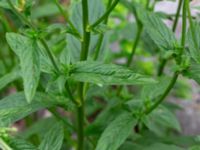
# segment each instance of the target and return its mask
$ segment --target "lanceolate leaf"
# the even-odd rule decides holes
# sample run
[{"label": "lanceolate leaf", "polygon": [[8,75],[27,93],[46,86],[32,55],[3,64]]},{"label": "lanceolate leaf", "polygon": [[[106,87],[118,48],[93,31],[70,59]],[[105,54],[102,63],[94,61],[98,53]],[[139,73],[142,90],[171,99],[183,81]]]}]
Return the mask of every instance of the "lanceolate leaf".
[{"label": "lanceolate leaf", "polygon": [[57,123],[49,130],[44,137],[44,139],[40,145],[39,148],[39,150],[51,150],[49,149],[56,150],[60,150],[63,142],[64,134],[62,123],[59,122]]},{"label": "lanceolate leaf", "polygon": [[140,6],[138,6],[137,9],[137,13],[138,17],[144,26],[145,29],[151,38],[155,43],[161,50],[175,50],[175,49],[178,44],[176,43],[178,43],[173,33],[162,21],[155,13],[148,12]]},{"label": "lanceolate leaf", "polygon": [[169,145],[161,143],[157,143],[147,146],[146,147],[141,149],[142,150],[185,150],[177,146],[173,145]]},{"label": "lanceolate leaf", "polygon": [[19,71],[15,70],[7,74],[0,78],[0,90],[7,86],[7,85],[20,77]]},{"label": "lanceolate leaf", "polygon": [[40,61],[38,47],[36,41],[26,37],[19,34],[13,33],[7,33],[7,35],[6,35],[8,43],[12,49],[20,59],[21,73],[23,79],[25,95],[28,102],[31,102],[35,94],[37,86],[39,81],[40,73]]},{"label": "lanceolate leaf", "polygon": [[200,83],[200,64],[194,62],[193,61],[187,71],[184,72],[184,75],[190,78],[195,80],[199,85]]},{"label": "lanceolate leaf", "polygon": [[121,85],[125,84],[127,85],[136,84],[144,84],[155,83],[155,80],[146,76],[141,75],[127,68],[120,66],[112,64],[103,64],[98,62],[94,62],[86,61],[85,62],[81,62],[77,63],[72,66],[71,74],[71,78],[78,81],[85,82],[93,83],[97,84],[114,85]]},{"label": "lanceolate leaf", "polygon": [[131,114],[126,113],[119,116],[112,122],[110,124],[104,131],[99,140],[97,146],[95,150],[117,150],[126,139],[129,135],[135,125],[136,125],[137,121]]},{"label": "lanceolate leaf", "polygon": [[17,93],[6,97],[0,101],[0,126],[7,126],[21,119],[30,114],[43,108],[59,105],[64,105],[67,103],[66,100],[61,97],[58,97],[47,95],[43,93],[36,93],[36,94],[32,102],[33,103],[28,103],[25,98],[24,93]]},{"label": "lanceolate leaf", "polygon": [[[8,0],[0,0],[0,7],[7,9],[11,9],[7,1]],[[13,4],[17,5],[15,4],[17,4],[17,0],[13,0],[13,2],[12,0]]]},{"label": "lanceolate leaf", "polygon": [[192,34],[192,30],[190,27],[188,35],[188,41],[187,39],[189,46],[189,51],[192,58],[198,63],[200,63],[200,25],[197,23],[195,23],[193,27],[194,32],[195,30],[194,34]]},{"label": "lanceolate leaf", "polygon": [[162,94],[163,94],[163,91],[168,87],[170,78],[168,77],[163,77],[159,79],[158,83],[151,84],[149,85],[145,85],[142,90],[141,94],[141,98],[144,100],[153,100]]},{"label": "lanceolate leaf", "polygon": [[175,115],[166,108],[164,107],[161,107],[157,108],[157,109],[147,116],[146,117],[145,123],[146,125],[149,129],[157,134],[164,134],[159,131],[160,126],[161,127],[170,128],[170,129],[174,129],[180,132],[181,130],[180,124],[179,123]]},{"label": "lanceolate leaf", "polygon": [[12,147],[13,150],[39,150],[39,149],[30,143],[24,140],[25,139],[20,139],[16,137],[15,138],[11,138],[10,136],[9,141],[8,143],[10,147]]}]

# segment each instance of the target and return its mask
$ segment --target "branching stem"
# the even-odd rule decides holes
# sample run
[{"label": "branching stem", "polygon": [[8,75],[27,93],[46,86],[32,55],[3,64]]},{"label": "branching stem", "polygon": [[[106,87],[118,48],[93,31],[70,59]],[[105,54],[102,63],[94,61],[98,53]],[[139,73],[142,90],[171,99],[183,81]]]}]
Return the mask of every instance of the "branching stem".
[{"label": "branching stem", "polygon": [[[189,3],[189,1],[187,0],[185,0],[183,5],[183,9],[182,24],[183,24],[182,27],[182,32],[181,43],[181,47],[177,61],[177,64],[180,65],[182,61],[182,54],[185,48],[186,37],[186,33],[187,19],[187,6]],[[169,94],[171,90],[174,86],[178,78],[179,74],[179,72],[175,72],[172,79],[171,79],[170,83],[164,92],[158,100],[149,108],[144,112],[146,115],[150,113],[161,104],[168,95]]]}]

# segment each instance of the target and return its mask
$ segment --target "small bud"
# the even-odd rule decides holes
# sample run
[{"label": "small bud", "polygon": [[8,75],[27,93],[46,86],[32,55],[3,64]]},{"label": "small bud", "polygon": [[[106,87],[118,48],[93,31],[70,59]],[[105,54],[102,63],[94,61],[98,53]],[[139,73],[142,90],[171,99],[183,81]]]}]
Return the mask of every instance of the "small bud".
[{"label": "small bud", "polygon": [[18,6],[16,8],[19,12],[23,12],[25,8],[26,2],[26,0],[18,0]]}]

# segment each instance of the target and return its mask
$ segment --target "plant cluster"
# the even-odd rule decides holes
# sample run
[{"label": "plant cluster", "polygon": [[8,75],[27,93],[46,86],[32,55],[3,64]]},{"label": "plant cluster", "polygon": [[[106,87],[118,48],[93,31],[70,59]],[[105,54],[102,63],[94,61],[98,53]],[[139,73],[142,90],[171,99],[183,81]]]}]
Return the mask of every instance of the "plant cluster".
[{"label": "plant cluster", "polygon": [[[191,15],[190,0],[179,0],[176,14],[172,15],[162,12],[155,12],[154,7],[159,0],[73,0],[69,1],[49,0],[0,0],[0,32],[1,38],[0,59],[0,88],[1,92],[0,109],[0,148],[4,150],[64,150],[68,149],[87,150],[180,150],[188,149],[193,150],[200,149],[200,142],[198,137],[181,136],[181,126],[173,113],[179,108],[176,104],[164,101],[173,89],[173,95],[177,97],[183,97],[188,95],[188,84],[184,84],[187,79],[193,79],[200,84],[200,25],[196,17]],[[179,20],[183,21],[179,39],[175,34]],[[167,19],[173,23],[171,28],[162,21]],[[49,117],[45,116],[50,113]]]}]

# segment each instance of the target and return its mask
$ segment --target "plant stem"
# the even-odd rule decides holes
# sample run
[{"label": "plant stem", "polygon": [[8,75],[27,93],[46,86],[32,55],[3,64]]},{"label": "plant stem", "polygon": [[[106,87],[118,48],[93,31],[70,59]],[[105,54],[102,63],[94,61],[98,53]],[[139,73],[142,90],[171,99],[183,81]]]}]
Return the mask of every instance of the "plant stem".
[{"label": "plant stem", "polygon": [[69,23],[70,27],[77,33],[80,38],[81,36],[76,28],[73,24],[68,17],[67,13],[65,13],[65,12],[59,3],[58,0],[54,0],[54,2],[58,8],[60,12],[63,16],[66,22]]},{"label": "plant stem", "polygon": [[173,32],[175,32],[179,18],[180,13],[182,4],[183,2],[183,0],[179,0],[178,6],[175,18],[174,23],[172,29]]},{"label": "plant stem", "polygon": [[[93,60],[97,60],[99,55],[102,44],[104,38],[104,34],[101,33],[99,36],[99,37],[96,48],[95,53]],[[112,4],[112,0],[109,0],[108,4],[107,5],[107,11],[109,9],[111,4]],[[105,18],[104,23],[106,25],[108,21],[109,15]]]},{"label": "plant stem", "polygon": [[[137,16],[137,13],[135,13],[136,20],[137,26],[138,30],[137,28],[136,38],[134,40],[132,48],[131,54],[128,58],[126,64],[127,67],[130,67],[132,61],[136,51],[138,45],[140,40],[141,35],[143,30],[143,26],[141,22],[139,20]],[[119,88],[117,90],[117,95],[119,96],[123,88],[123,86],[119,86]],[[147,0],[146,7],[144,8],[148,9],[149,8],[150,0]]]},{"label": "plant stem", "polygon": [[107,8],[107,11],[94,23],[89,27],[92,28],[93,28],[100,24],[100,23],[108,17],[106,16],[110,16],[109,15],[116,6],[118,4],[119,0],[115,0],[112,4],[108,10]]},{"label": "plant stem", "polygon": [[26,24],[33,29],[35,29],[35,27],[27,20],[25,16],[21,15],[20,11],[19,13],[18,11],[11,1],[12,0],[7,0],[9,5],[11,8],[11,9],[19,18],[20,19]]},{"label": "plant stem", "polygon": [[48,45],[44,39],[41,38],[39,39],[41,43],[44,47],[53,65],[57,73],[59,73],[60,72],[55,60],[53,54],[51,52],[50,47],[49,49]]},{"label": "plant stem", "polygon": [[88,8],[88,1],[86,0],[82,0],[82,7],[83,21],[82,19],[83,25],[83,39],[82,43],[80,59],[81,61],[86,60],[87,60],[87,58],[89,50],[90,37],[90,33],[87,29],[89,21]]},{"label": "plant stem", "polygon": [[[136,49],[139,43],[140,39],[143,29],[143,25],[139,20],[136,14],[137,27],[138,29],[137,30],[136,37],[133,43],[131,54],[128,59],[126,65],[128,67],[130,67],[131,63],[136,51]],[[150,2],[150,0],[147,0],[145,8],[147,9],[145,10],[148,10]],[[154,5],[153,6],[154,8]]]},{"label": "plant stem", "polygon": [[[27,18],[22,15],[21,14],[21,13],[17,11],[17,10],[10,0],[8,0],[8,3],[10,7],[11,7],[13,12],[25,23],[31,28],[35,31],[38,32],[34,25],[30,22],[29,21]],[[52,53],[51,52],[51,51],[48,46],[44,39],[41,38],[39,39],[41,43],[44,47],[54,67],[57,72],[59,72],[59,69],[57,65],[55,59],[54,61],[54,57]]]},{"label": "plant stem", "polygon": [[[44,47],[47,53],[49,58],[50,58],[51,62],[53,65],[55,69],[57,74],[60,74],[60,71],[58,66],[54,58],[54,56],[51,52],[50,48],[49,48],[47,43],[46,42],[43,38],[39,38],[39,40]],[[21,14],[21,13],[17,11],[17,10],[10,0],[8,0],[8,3],[10,7],[11,7],[13,12],[19,17],[21,21],[25,23],[31,28],[35,31],[38,32],[37,28],[30,22],[29,21],[27,18],[22,15]],[[76,99],[73,98],[72,91],[71,93],[67,80],[65,86],[65,87],[68,94],[68,95],[73,102],[78,105],[78,102],[74,100]]]},{"label": "plant stem", "polygon": [[136,49],[138,45],[141,35],[143,29],[143,25],[140,23],[138,23],[138,30],[137,31],[135,40],[133,44],[131,54],[128,59],[126,65],[128,67],[130,67],[134,54],[135,56]]},{"label": "plant stem", "polygon": [[[82,98],[82,104],[81,106],[77,108],[77,121],[78,125],[77,128],[78,140],[77,145],[78,143],[77,147],[77,150],[83,150],[84,148],[84,119],[85,115],[84,112],[85,114],[84,109],[84,103],[83,99],[84,100],[82,96],[81,100]],[[84,86],[82,84],[80,88]]]},{"label": "plant stem", "polygon": [[75,98],[74,98],[69,86],[68,82],[66,80],[65,84],[65,88],[69,97],[72,101],[75,105],[76,103],[76,106],[80,106],[81,105],[80,102],[76,101]]},{"label": "plant stem", "polygon": [[174,86],[176,82],[178,77],[178,73],[175,73],[173,76],[172,81],[171,79],[170,83],[164,93],[152,106],[153,107],[151,107],[145,111],[145,114],[149,114],[150,113],[156,108],[161,104],[159,103],[163,103],[162,102],[166,97]]},{"label": "plant stem", "polygon": [[[186,34],[187,18],[187,6],[189,2],[188,0],[185,0],[183,5],[183,9],[182,24],[183,24],[182,27],[182,32],[181,43],[181,47],[178,58],[177,63],[179,65],[181,64],[182,58],[182,54],[184,49],[185,49]],[[146,115],[150,113],[161,104],[168,95],[171,90],[174,86],[178,78],[179,74],[179,72],[175,72],[171,81],[170,82],[170,83],[161,97],[149,108],[143,113],[146,114]]]},{"label": "plant stem", "polygon": [[70,123],[57,112],[56,108],[52,107],[53,108],[48,108],[48,111],[52,113],[55,118],[62,121],[64,124],[65,125],[67,125],[65,126],[71,128],[71,130],[75,130],[74,126]]},{"label": "plant stem", "polygon": [[[177,24],[179,19],[181,8],[183,1],[184,0],[179,0],[178,7],[176,12],[175,19],[172,29],[173,32],[175,32],[177,27]],[[161,59],[160,65],[159,66],[157,75],[160,76],[162,75],[165,67],[167,63],[167,60],[165,59]]]},{"label": "plant stem", "polygon": [[195,31],[193,22],[191,14],[189,2],[187,5],[188,17],[190,25],[191,32],[193,41],[196,48],[197,50],[198,48],[198,42],[195,37]]},{"label": "plant stem", "polygon": [[[84,148],[84,120],[85,116],[84,105],[84,82],[83,84],[82,82],[78,84],[78,91],[79,97],[81,104],[81,105],[77,107],[77,119],[78,127],[77,125],[78,137],[78,141],[77,150],[83,150]],[[87,29],[89,22],[88,2],[88,1],[89,0],[82,0],[82,12],[83,16],[82,20],[83,24],[83,40],[81,44],[81,48],[80,61],[88,60],[87,59],[88,54],[89,50],[90,38],[90,33]]]},{"label": "plant stem", "polygon": [[157,76],[161,76],[163,74],[164,68],[167,62],[167,60],[165,59],[161,59],[161,62],[160,62],[157,74]]}]

